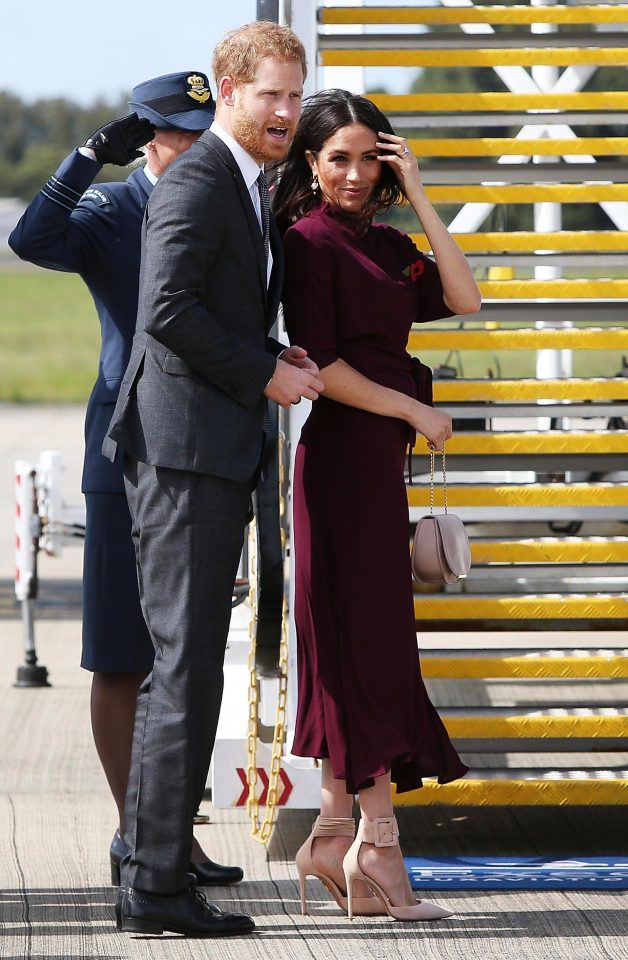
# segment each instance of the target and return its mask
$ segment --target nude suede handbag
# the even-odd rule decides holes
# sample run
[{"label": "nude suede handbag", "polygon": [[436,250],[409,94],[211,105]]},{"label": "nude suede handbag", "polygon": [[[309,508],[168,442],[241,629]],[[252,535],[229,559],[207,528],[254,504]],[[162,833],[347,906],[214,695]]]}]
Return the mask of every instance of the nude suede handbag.
[{"label": "nude suede handbag", "polygon": [[[471,563],[470,543],[464,525],[459,517],[448,512],[446,478],[446,459],[444,449],[440,451],[430,450],[430,513],[420,518],[417,524],[411,552],[411,563],[412,575],[419,583],[455,583],[467,576]],[[441,453],[442,462],[444,501],[444,514],[434,514],[435,452]]]}]

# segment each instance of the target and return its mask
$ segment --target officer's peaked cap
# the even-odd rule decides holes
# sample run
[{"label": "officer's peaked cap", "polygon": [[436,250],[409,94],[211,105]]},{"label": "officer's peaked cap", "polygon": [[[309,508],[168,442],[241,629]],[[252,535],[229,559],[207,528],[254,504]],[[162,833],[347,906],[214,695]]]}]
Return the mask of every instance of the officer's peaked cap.
[{"label": "officer's peaked cap", "polygon": [[207,76],[203,72],[191,71],[165,75],[140,83],[132,89],[128,107],[137,113],[140,118],[146,118],[158,129],[206,130],[214,119],[215,105],[210,89]]}]

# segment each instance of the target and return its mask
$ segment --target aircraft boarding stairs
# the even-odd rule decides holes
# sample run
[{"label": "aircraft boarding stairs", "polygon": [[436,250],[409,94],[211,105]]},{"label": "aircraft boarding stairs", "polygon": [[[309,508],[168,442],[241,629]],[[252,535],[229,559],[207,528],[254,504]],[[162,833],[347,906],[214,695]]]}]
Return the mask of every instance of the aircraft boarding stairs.
[{"label": "aircraft boarding stairs", "polygon": [[[628,4],[479,6],[446,0],[439,6],[373,7],[320,7],[318,43],[323,66],[381,66],[434,67],[491,66],[509,91],[371,95],[399,130],[408,131],[433,203],[463,205],[449,225],[480,277],[484,304],[481,314],[415,329],[409,348],[436,368],[455,353],[466,368],[490,364],[493,376],[435,379],[435,402],[454,416],[456,433],[447,445],[448,507],[463,518],[471,536],[473,565],[468,579],[454,586],[415,589],[415,607],[423,675],[451,735],[472,770],[465,780],[443,787],[427,782],[424,789],[396,797],[397,804],[614,804],[628,801],[627,693],[628,663],[628,368],[627,300],[628,194],[626,159],[628,136],[603,136],[605,127],[627,123],[628,92],[581,92],[598,67],[628,63]],[[533,205],[536,231],[480,231],[489,214],[513,204]],[[610,221],[608,230],[561,229],[562,204],[600,204]],[[414,451],[414,485],[407,487],[412,522],[427,511],[429,461],[421,437]],[[504,137],[468,137],[468,128],[506,128]],[[526,376],[500,375],[533,352]],[[573,128],[582,124],[602,135],[579,137]],[[415,236],[420,249],[428,250],[424,236]]]}]

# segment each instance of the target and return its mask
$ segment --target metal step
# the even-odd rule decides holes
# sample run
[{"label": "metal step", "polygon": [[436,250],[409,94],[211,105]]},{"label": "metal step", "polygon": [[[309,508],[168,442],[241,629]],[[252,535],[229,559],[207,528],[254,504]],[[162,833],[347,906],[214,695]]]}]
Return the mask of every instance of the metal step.
[{"label": "metal step", "polygon": [[474,709],[469,707],[453,708],[439,708],[440,715],[450,736],[458,741],[488,739],[534,739],[538,738],[583,739],[600,739],[625,738],[628,734],[628,709],[610,706],[573,708],[555,707],[536,708],[513,714],[513,708],[501,707],[491,707],[488,713],[486,707]]},{"label": "metal step", "polygon": [[[483,330],[473,329],[415,329],[411,332],[408,343],[408,350],[419,352],[427,350],[494,350],[585,349],[628,350],[628,327],[599,327],[575,328],[513,329],[508,330],[502,329]],[[535,300],[528,300],[528,308]],[[596,311],[596,320],[601,319]]]},{"label": "metal step", "polygon": [[[434,380],[434,398],[437,403],[459,402],[472,403],[485,402],[491,404],[491,416],[495,416],[494,409],[496,403],[501,402],[548,400],[561,401],[588,401],[609,400],[628,401],[628,377],[616,377],[612,378],[580,378],[540,380],[529,378],[509,380],[478,380],[468,379]],[[597,406],[588,407],[590,414],[597,410]],[[571,407],[563,413],[572,412]]]},{"label": "metal step", "polygon": [[478,286],[483,297],[496,300],[542,298],[557,299],[590,298],[625,299],[628,295],[628,280],[597,279],[585,280],[578,279],[570,280],[560,280],[525,280],[479,281]]},{"label": "metal step", "polygon": [[[496,91],[415,94],[393,94],[371,93],[367,96],[386,114],[421,114],[453,112],[512,111],[563,111],[570,110],[582,112],[582,116],[588,115],[583,111],[623,111],[627,109],[625,91],[521,93]],[[399,118],[395,116],[395,122],[399,124]]]},{"label": "metal step", "polygon": [[561,621],[576,620],[595,621],[603,619],[620,621],[628,627],[628,595],[619,596],[607,594],[581,595],[534,594],[517,596],[470,595],[449,593],[414,596],[414,611],[416,620],[468,621],[491,620],[523,621],[532,620],[556,620]]},{"label": "metal step", "polygon": [[473,564],[502,564],[510,568],[512,564],[528,563],[545,564],[595,564],[628,563],[628,537],[591,537],[587,538],[571,537],[562,538],[552,537],[546,537],[537,539],[471,539],[472,560]]},{"label": "metal step", "polygon": [[[450,471],[480,470],[514,470],[525,469],[541,473],[581,471],[599,473],[628,469],[628,431],[611,431],[600,429],[585,432],[575,431],[496,431],[481,433],[458,431],[447,442],[447,466]],[[425,455],[425,438],[419,437],[413,451],[418,455]],[[543,407],[533,412],[535,417],[548,416],[550,412]],[[569,410],[562,408],[558,416],[572,416]],[[481,416],[488,417],[490,411],[484,410]],[[413,461],[413,469],[416,476],[416,465]]]},{"label": "metal step", "polygon": [[[448,506],[453,510],[459,507],[472,507],[476,506],[498,508],[502,507],[513,508],[520,506],[540,508],[545,507],[557,508],[571,506],[583,509],[605,508],[609,507],[622,508],[617,516],[628,519],[628,485],[611,483],[565,483],[558,482],[547,484],[534,483],[498,485],[486,483],[447,484]],[[429,483],[423,482],[407,487],[408,502],[411,507],[429,508]],[[434,505],[441,508],[444,504],[443,490],[441,486],[434,489]]]},{"label": "metal step", "polygon": [[576,24],[624,23],[628,21],[628,15],[624,4],[595,4],[572,5],[558,4],[548,7],[541,7],[517,4],[511,6],[497,5],[480,5],[453,7],[427,6],[333,7],[321,7],[318,12],[319,23],[325,25],[419,24],[423,25],[480,23],[495,24],[517,24],[526,25],[535,23]]},{"label": "metal step", "polygon": [[498,655],[489,655],[486,651],[474,649],[432,650],[421,656],[421,672],[424,679],[468,679],[501,678],[544,679],[548,678],[565,679],[585,678],[594,680],[605,679],[619,679],[628,677],[628,649],[596,649],[592,650],[570,649],[541,649],[531,650],[519,649],[501,650]]},{"label": "metal step", "polygon": [[[430,46],[426,49],[366,49],[363,35],[346,38],[345,49],[324,49],[320,51],[320,65],[326,67],[344,67],[348,66],[371,67],[403,67],[530,66],[543,65],[566,66],[628,66],[628,46],[596,46],[593,40],[604,42],[606,34],[593,38],[589,37],[587,46],[581,47],[542,46],[538,48],[530,45],[516,49],[506,48],[493,48],[487,45],[474,49],[440,49]],[[490,35],[482,34],[481,39],[492,43]],[[626,35],[622,34],[622,43],[626,44]],[[544,33],[543,40],[547,44],[548,35]],[[459,38],[461,48],[464,38],[461,34]],[[556,35],[552,34],[552,42]]]},{"label": "metal step", "polygon": [[599,778],[562,778],[516,779],[512,778],[476,779],[470,774],[465,778],[446,785],[438,785],[434,780],[425,780],[422,789],[397,794],[393,787],[393,801],[396,806],[418,806],[439,804],[457,806],[508,806],[523,805],[527,806],[592,805],[615,805],[628,803],[628,778],[621,777]]},{"label": "metal step", "polygon": [[[453,435],[446,443],[447,459],[453,454],[463,454],[473,456],[487,456],[505,454],[525,456],[531,454],[593,454],[597,455],[612,454],[628,455],[628,430],[556,431],[527,431],[523,432],[499,431],[488,433],[459,432]],[[415,452],[425,454],[425,439],[421,438],[414,447]],[[628,469],[628,459],[623,459],[623,465]],[[536,412],[538,416],[542,415],[543,407]],[[563,413],[568,416],[568,410]]]},{"label": "metal step", "polygon": [[[560,231],[545,233],[520,231],[513,232],[457,233],[452,234],[463,251],[468,252],[508,252],[546,250],[583,251],[628,251],[628,231],[608,230],[606,231]],[[429,251],[430,247],[426,235],[419,233],[411,233],[410,237],[421,250]],[[529,167],[533,172],[537,167]]]}]

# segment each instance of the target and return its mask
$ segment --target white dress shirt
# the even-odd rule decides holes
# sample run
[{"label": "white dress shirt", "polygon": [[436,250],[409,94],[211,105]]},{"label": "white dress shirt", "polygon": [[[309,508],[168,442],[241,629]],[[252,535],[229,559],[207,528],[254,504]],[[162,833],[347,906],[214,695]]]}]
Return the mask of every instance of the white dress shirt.
[{"label": "white dress shirt", "polygon": [[[239,168],[251,198],[261,230],[262,230],[261,206],[257,181],[258,176],[263,170],[238,142],[214,120],[209,129],[215,135],[225,144],[232,154]],[[267,287],[270,281],[273,261],[272,254],[269,247],[269,253],[267,267]]]}]

